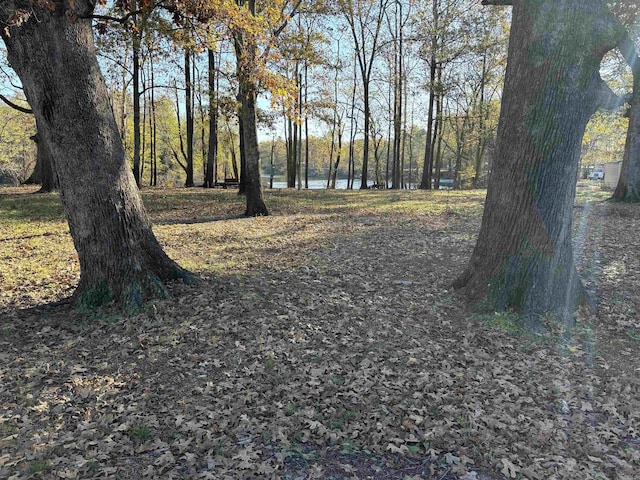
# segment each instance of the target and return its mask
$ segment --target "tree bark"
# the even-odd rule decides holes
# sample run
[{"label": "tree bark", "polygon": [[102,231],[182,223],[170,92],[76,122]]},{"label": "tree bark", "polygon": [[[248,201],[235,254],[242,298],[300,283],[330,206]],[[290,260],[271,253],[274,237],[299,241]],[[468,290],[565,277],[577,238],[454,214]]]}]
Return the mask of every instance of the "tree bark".
[{"label": "tree bark", "polygon": [[[7,48],[9,61],[21,80],[44,139],[51,148],[54,165],[59,181],[61,198],[80,263],[80,281],[73,298],[76,303],[89,307],[115,300],[124,308],[139,308],[146,298],[167,294],[162,281],[179,278],[188,279],[189,275],[166,255],[154,236],[131,170],[126,161],[119,132],[108,98],[108,92],[97,62],[90,20],[69,20],[66,3],[56,2],[54,10],[32,6],[34,14],[20,26],[3,29],[1,34]],[[72,7],[78,18],[92,14],[94,3],[87,0],[76,0]],[[0,7],[0,18],[8,19],[18,2],[4,2]]]},{"label": "tree bark", "polygon": [[193,102],[193,87],[191,75],[191,60],[192,52],[187,48],[185,48],[184,57],[185,83],[186,135],[186,174],[185,187],[194,187],[194,125]]},{"label": "tree bark", "polygon": [[435,88],[437,67],[436,66],[436,59],[432,55],[430,69],[430,85],[427,124],[425,150],[422,176],[420,185],[420,189],[432,189],[433,158],[434,156],[433,147],[433,132],[435,96]]},{"label": "tree bark", "polygon": [[218,139],[217,131],[218,123],[218,107],[217,96],[216,77],[215,54],[212,49],[208,49],[208,72],[209,94],[209,129],[207,159],[204,186],[210,188],[215,187],[215,177],[214,173],[217,169]]},{"label": "tree bark", "polygon": [[53,192],[57,187],[57,179],[53,167],[53,162],[51,156],[51,151],[47,143],[43,140],[37,132],[31,139],[36,143],[37,147],[36,165],[33,173],[25,183],[28,184],[40,184],[41,187],[38,193],[46,193]]},{"label": "tree bark", "polygon": [[640,202],[640,93],[640,77],[634,74],[634,91],[632,100],[629,109],[629,123],[626,140],[625,149],[620,177],[615,191],[612,197],[615,200],[625,202]]},{"label": "tree bark", "polygon": [[640,67],[636,50],[631,39],[627,38],[620,49],[624,56],[627,60],[633,72],[633,90],[629,107],[629,120],[622,166],[618,183],[613,195],[613,200],[625,202],[640,202]]},{"label": "tree bark", "polygon": [[550,313],[566,325],[574,324],[574,310],[585,295],[574,264],[571,240],[573,204],[582,137],[588,120],[601,105],[603,82],[599,75],[600,62],[605,53],[616,46],[620,30],[614,27],[615,22],[600,0],[515,0],[507,67],[494,166],[491,173],[481,230],[469,266],[455,284],[473,302],[483,302],[487,309],[515,309],[524,315],[526,327],[534,331],[544,330],[542,318]]},{"label": "tree bark", "polygon": [[[133,59],[132,65],[133,95],[134,148],[133,157],[133,173],[138,189],[141,185],[141,110],[140,99],[141,95],[139,83],[140,79],[140,62],[141,32],[138,30],[133,31],[132,41],[133,47],[132,51]],[[133,11],[137,10],[136,0],[132,0],[132,6]],[[132,20],[136,21],[136,16],[134,15]]]},{"label": "tree bark", "polygon": [[[246,204],[245,216],[265,216],[269,213],[263,198],[263,192],[261,182],[261,166],[257,130],[257,113],[256,109],[257,85],[253,70],[257,60],[257,49],[254,39],[245,39],[245,34],[237,30],[234,34],[234,44],[238,66],[237,70],[239,89],[238,99],[240,104],[239,113],[244,150],[245,160],[241,173],[243,177],[245,186]],[[248,12],[255,17],[255,0],[247,0]],[[245,5],[245,0],[237,0],[240,6]]]}]

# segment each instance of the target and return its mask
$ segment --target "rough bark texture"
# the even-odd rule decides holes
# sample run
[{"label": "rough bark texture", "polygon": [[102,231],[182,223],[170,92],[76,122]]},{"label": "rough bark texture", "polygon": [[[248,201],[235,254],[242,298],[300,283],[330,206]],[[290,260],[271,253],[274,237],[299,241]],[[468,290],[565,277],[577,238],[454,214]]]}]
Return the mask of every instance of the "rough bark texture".
[{"label": "rough bark texture", "polygon": [[[51,148],[54,168],[58,176],[61,197],[79,259],[81,276],[73,299],[81,305],[92,306],[114,300],[126,308],[137,308],[147,297],[165,294],[163,280],[180,278],[187,279],[189,275],[167,256],[154,236],[131,170],[125,160],[123,147],[108,99],[108,93],[96,59],[90,20],[69,21],[67,2],[56,2],[54,10],[34,8],[34,12],[25,23],[2,31],[2,37],[7,47],[9,61],[21,79],[29,102],[33,108],[42,136]],[[85,17],[92,12],[93,2],[86,0],[75,0],[72,13]],[[7,19],[20,6],[17,1],[0,4],[0,16]]]},{"label": "rough bark texture", "polygon": [[186,136],[186,174],[185,187],[194,187],[194,126],[193,103],[193,93],[191,73],[191,58],[192,54],[189,49],[185,49],[184,56],[185,82]]},{"label": "rough bark texture", "polygon": [[218,109],[217,94],[216,75],[215,54],[213,50],[208,49],[208,73],[209,95],[209,132],[208,141],[207,160],[205,174],[204,187],[213,188],[217,180],[216,176],[217,170],[218,140]]},{"label": "rough bark texture", "polygon": [[256,93],[255,88],[252,84],[248,83],[241,84],[240,92],[241,98],[240,117],[243,127],[242,131],[244,140],[245,166],[244,170],[246,173],[244,177],[245,183],[246,207],[245,216],[265,216],[269,214],[268,210],[264,202],[261,181],[261,166],[258,143],[257,130],[256,99]]},{"label": "rough bark texture", "polygon": [[634,72],[634,80],[633,93],[630,104],[629,111],[629,122],[626,140],[625,149],[621,172],[617,187],[613,195],[614,200],[626,202],[640,202],[640,69],[636,68]]},{"label": "rough bark texture", "polygon": [[[246,195],[246,216],[265,216],[269,214],[268,210],[264,201],[261,180],[261,166],[257,130],[257,112],[256,108],[257,86],[254,69],[256,63],[257,49],[253,38],[245,38],[245,34],[237,30],[234,34],[234,44],[238,65],[237,71],[239,88],[238,92],[239,108],[239,117],[244,153],[244,164],[241,172],[243,189],[242,193]],[[255,0],[247,0],[248,13],[255,16]],[[245,0],[237,0],[240,7],[245,5]]]},{"label": "rough bark texture", "polygon": [[515,0],[507,69],[498,133],[495,161],[491,174],[481,231],[468,268],[455,283],[472,301],[484,302],[489,309],[515,309],[524,314],[528,328],[542,330],[541,318],[548,312],[567,324],[572,324],[574,310],[583,297],[583,290],[574,263],[571,240],[573,205],[581,141],[587,121],[600,105],[604,83],[598,74],[602,56],[616,45],[620,33],[602,2],[598,0]]}]

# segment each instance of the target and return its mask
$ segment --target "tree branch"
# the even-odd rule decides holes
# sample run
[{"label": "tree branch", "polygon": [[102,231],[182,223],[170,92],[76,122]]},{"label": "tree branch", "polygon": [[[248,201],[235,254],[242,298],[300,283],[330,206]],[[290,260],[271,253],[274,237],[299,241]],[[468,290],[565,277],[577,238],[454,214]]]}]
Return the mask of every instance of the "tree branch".
[{"label": "tree branch", "polygon": [[14,109],[23,113],[29,114],[33,114],[33,110],[30,109],[16,104],[11,101],[3,95],[0,94],[0,100],[10,107]]},{"label": "tree branch", "polygon": [[512,6],[513,4],[513,0],[482,0],[482,5],[492,5],[501,6],[499,5],[506,6]]},{"label": "tree branch", "polygon": [[131,18],[139,14],[148,14],[157,7],[164,7],[164,5],[160,2],[144,8],[133,11],[130,11],[121,17],[117,17],[108,15],[95,14],[81,15],[77,18],[86,19],[92,19],[97,20],[110,21],[119,23],[124,24]]},{"label": "tree branch", "polygon": [[303,0],[297,0],[297,1],[293,7],[291,13],[286,17],[285,18],[283,22],[273,33],[273,37],[278,37],[286,27],[288,23],[288,21],[296,15],[298,9],[302,3]]}]

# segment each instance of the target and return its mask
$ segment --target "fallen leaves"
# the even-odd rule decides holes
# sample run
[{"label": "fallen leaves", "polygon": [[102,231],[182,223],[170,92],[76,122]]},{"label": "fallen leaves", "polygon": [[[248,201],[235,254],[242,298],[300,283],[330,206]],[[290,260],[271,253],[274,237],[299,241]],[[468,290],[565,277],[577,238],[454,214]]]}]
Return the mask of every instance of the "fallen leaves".
[{"label": "fallen leaves", "polygon": [[[474,193],[448,198],[448,210],[464,204],[452,216],[439,204],[443,194],[401,191],[393,209],[371,207],[369,199],[384,206],[385,192],[339,192],[317,196],[293,192],[287,197],[302,204],[284,203],[285,193],[279,193],[272,218],[223,220],[233,206],[217,203],[214,192],[187,192],[181,208],[169,209],[177,194],[162,204],[159,191],[152,191],[157,229],[175,258],[191,262],[206,279],[199,287],[172,286],[173,298],[156,303],[138,317],[123,319],[98,311],[90,319],[65,310],[15,311],[9,297],[0,298],[7,319],[0,334],[0,477],[19,479],[37,475],[43,478],[324,478],[551,479],[633,479],[640,465],[640,385],[637,379],[638,351],[626,329],[635,327],[636,291],[637,256],[623,257],[621,217],[603,215],[610,206],[595,207],[585,230],[585,260],[598,257],[607,275],[599,275],[595,266],[587,278],[598,285],[600,315],[581,318],[581,329],[565,347],[551,338],[539,340],[513,335],[472,317],[448,286],[468,258],[479,223],[480,195]],[[601,241],[615,231],[617,247]],[[51,290],[62,296],[69,286]]]}]

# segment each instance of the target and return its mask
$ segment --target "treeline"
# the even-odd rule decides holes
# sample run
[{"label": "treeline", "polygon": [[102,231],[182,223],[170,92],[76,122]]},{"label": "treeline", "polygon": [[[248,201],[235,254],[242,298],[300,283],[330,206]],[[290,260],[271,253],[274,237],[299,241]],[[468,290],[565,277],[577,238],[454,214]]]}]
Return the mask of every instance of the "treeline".
[{"label": "treeline", "polygon": [[[497,126],[506,56],[509,11],[501,8],[483,8],[477,0],[390,1],[386,0],[341,0],[337,2],[298,2],[276,35],[257,34],[260,50],[256,61],[257,99],[261,175],[284,177],[289,186],[307,186],[309,178],[326,179],[330,188],[337,178],[348,179],[347,185],[358,188],[373,184],[389,188],[438,188],[442,182],[449,188],[485,188]],[[197,21],[197,15],[172,16],[170,8],[150,8],[146,1],[107,3],[94,25],[101,64],[110,92],[112,106],[126,152],[139,186],[158,185],[214,186],[226,178],[243,179],[245,148],[239,120],[239,83],[238,39],[227,20],[213,16],[205,23]],[[0,122],[8,127],[0,129],[0,175],[7,182],[25,181],[36,164],[36,144],[27,138],[35,133],[33,119],[8,107],[0,107]],[[596,117],[585,138],[584,163],[590,165],[621,154],[625,124],[617,115]],[[269,2],[255,6],[266,19],[266,10],[287,4]],[[108,18],[128,18],[116,23]]]}]

